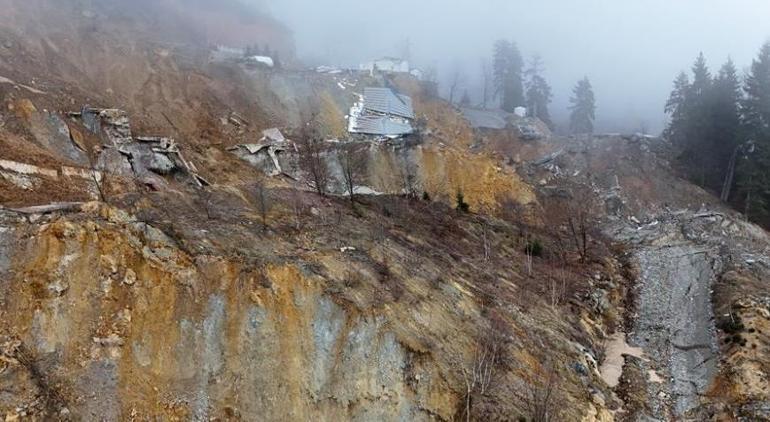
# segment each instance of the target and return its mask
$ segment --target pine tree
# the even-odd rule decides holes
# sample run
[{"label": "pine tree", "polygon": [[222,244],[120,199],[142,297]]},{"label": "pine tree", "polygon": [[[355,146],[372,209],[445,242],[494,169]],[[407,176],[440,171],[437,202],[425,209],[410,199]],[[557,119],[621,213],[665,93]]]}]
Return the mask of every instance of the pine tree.
[{"label": "pine tree", "polygon": [[713,129],[712,113],[713,99],[713,81],[704,56],[701,52],[692,66],[693,81],[690,86],[687,104],[687,119],[686,136],[682,148],[682,159],[691,177],[702,186],[707,186],[708,175],[712,169],[708,165],[709,161],[708,157],[714,152],[710,150]]},{"label": "pine tree", "polygon": [[494,46],[494,58],[493,71],[495,91],[495,96],[501,98],[501,108],[508,112],[513,112],[516,108],[525,104],[522,73],[523,65],[523,60],[520,52],[516,44],[506,40],[498,40]]},{"label": "pine tree", "polygon": [[570,108],[571,112],[570,121],[570,131],[575,134],[589,134],[593,133],[596,107],[595,102],[595,97],[590,80],[586,77],[579,81],[573,91],[573,95],[570,100],[571,104]]},{"label": "pine tree", "polygon": [[534,55],[526,72],[528,78],[526,96],[526,102],[529,116],[538,118],[551,128],[552,124],[548,107],[552,99],[552,93],[551,88],[543,76],[543,63],[539,55]]},{"label": "pine tree", "polygon": [[740,115],[741,85],[733,60],[729,60],[723,65],[714,81],[713,87],[711,117],[711,133],[709,139],[711,143],[708,147],[711,159],[708,164],[712,166],[712,183],[714,187],[722,186],[730,166],[732,156],[739,143],[739,134],[741,126]]},{"label": "pine tree", "polygon": [[746,97],[742,104],[743,122],[746,128],[748,136],[753,138],[757,141],[761,139],[770,138],[770,42],[766,42],[761,48],[758,58],[753,61],[750,72],[747,76],[745,82],[745,91]]},{"label": "pine tree", "polygon": [[738,195],[743,204],[747,218],[766,222],[770,214],[770,42],[763,45],[757,58],[753,61],[750,72],[746,77],[744,89],[745,93],[745,98],[742,103],[742,121],[744,128],[744,137],[749,143],[737,171],[737,179]]},{"label": "pine tree", "polygon": [[676,145],[685,145],[687,137],[688,112],[690,93],[690,83],[688,75],[684,72],[681,72],[674,82],[674,88],[670,95],[665,107],[666,114],[670,115],[671,119],[668,126],[664,132],[664,137]]}]

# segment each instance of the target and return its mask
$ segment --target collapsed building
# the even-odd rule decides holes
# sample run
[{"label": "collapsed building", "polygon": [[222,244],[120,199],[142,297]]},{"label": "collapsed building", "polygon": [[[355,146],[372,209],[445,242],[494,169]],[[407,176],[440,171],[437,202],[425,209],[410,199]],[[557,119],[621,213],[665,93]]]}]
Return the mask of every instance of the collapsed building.
[{"label": "collapsed building", "polygon": [[96,168],[103,172],[128,177],[134,177],[151,186],[156,186],[164,184],[158,176],[166,176],[180,173],[189,176],[192,181],[199,186],[209,185],[207,181],[199,175],[196,166],[185,158],[174,139],[168,137],[142,136],[133,137],[129,118],[124,111],[116,109],[101,109],[86,107],[79,112],[69,113],[70,117],[81,120],[84,127],[94,134],[100,137],[103,143]]},{"label": "collapsed building", "polygon": [[549,136],[547,129],[539,119],[531,117],[526,117],[527,109],[523,107],[518,107],[513,114],[502,110],[493,110],[470,108],[462,108],[461,112],[463,116],[474,129],[480,129],[503,130],[509,128],[514,129],[520,139],[527,141],[534,141],[543,139]]},{"label": "collapsed building", "polygon": [[366,88],[358,101],[351,108],[348,120],[348,132],[352,134],[359,134],[385,137],[393,139],[414,133],[413,123],[415,116],[411,97],[399,94],[388,88]]},{"label": "collapsed building", "polygon": [[289,170],[295,167],[291,162],[291,158],[287,158],[286,152],[297,152],[296,144],[286,138],[278,128],[271,128],[262,131],[262,136],[257,143],[242,144],[229,148],[228,151],[232,152],[238,157],[272,177],[283,174],[291,177]]}]

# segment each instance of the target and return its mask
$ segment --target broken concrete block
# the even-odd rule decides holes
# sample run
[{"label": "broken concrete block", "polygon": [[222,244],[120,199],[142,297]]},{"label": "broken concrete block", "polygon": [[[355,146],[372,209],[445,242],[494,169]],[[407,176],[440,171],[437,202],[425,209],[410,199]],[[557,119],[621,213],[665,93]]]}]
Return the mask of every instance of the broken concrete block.
[{"label": "broken concrete block", "polygon": [[177,165],[166,155],[161,153],[152,153],[147,156],[146,169],[155,173],[162,175],[168,175],[172,173],[178,169]]}]

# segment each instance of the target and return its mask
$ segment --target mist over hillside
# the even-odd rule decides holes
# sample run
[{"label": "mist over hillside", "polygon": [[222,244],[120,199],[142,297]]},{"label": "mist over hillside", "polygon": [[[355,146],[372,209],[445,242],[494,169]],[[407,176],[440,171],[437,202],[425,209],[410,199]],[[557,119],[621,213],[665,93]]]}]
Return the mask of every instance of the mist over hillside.
[{"label": "mist over hillside", "polygon": [[749,65],[758,48],[770,35],[765,19],[770,13],[770,3],[759,0],[608,1],[598,0],[552,0],[543,2],[496,0],[409,1],[394,0],[387,3],[350,0],[275,0],[261,2],[271,13],[290,27],[294,32],[300,56],[314,63],[352,65],[381,56],[403,56],[405,40],[409,41],[412,60],[422,67],[437,67],[442,84],[449,85],[454,71],[459,68],[466,76],[468,89],[478,98],[481,60],[491,60],[493,41],[503,38],[517,42],[525,57],[538,52],[544,59],[547,77],[554,90],[554,116],[565,122],[572,87],[578,79],[589,75],[596,89],[598,109],[597,129],[610,132],[639,130],[646,127],[650,133],[659,134],[665,123],[663,108],[674,76],[678,71],[687,69],[700,50],[716,66],[731,56],[741,70]]},{"label": "mist over hillside", "polygon": [[617,422],[646,421],[770,422],[770,41],[764,43],[767,6],[758,2],[553,0],[540,3],[496,0],[355,1],[349,0],[0,0],[0,421],[42,421]]}]

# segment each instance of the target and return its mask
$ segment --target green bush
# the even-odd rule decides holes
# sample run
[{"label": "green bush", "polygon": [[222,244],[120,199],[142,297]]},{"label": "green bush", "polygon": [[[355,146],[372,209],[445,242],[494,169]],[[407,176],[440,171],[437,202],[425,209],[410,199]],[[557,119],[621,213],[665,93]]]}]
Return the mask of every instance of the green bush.
[{"label": "green bush", "polygon": [[464,213],[469,213],[470,209],[470,205],[466,202],[465,201],[463,192],[458,190],[456,199],[457,205],[457,210],[458,210]]},{"label": "green bush", "polygon": [[527,242],[524,252],[529,255],[536,257],[542,257],[544,250],[543,246],[538,239],[534,239]]}]

